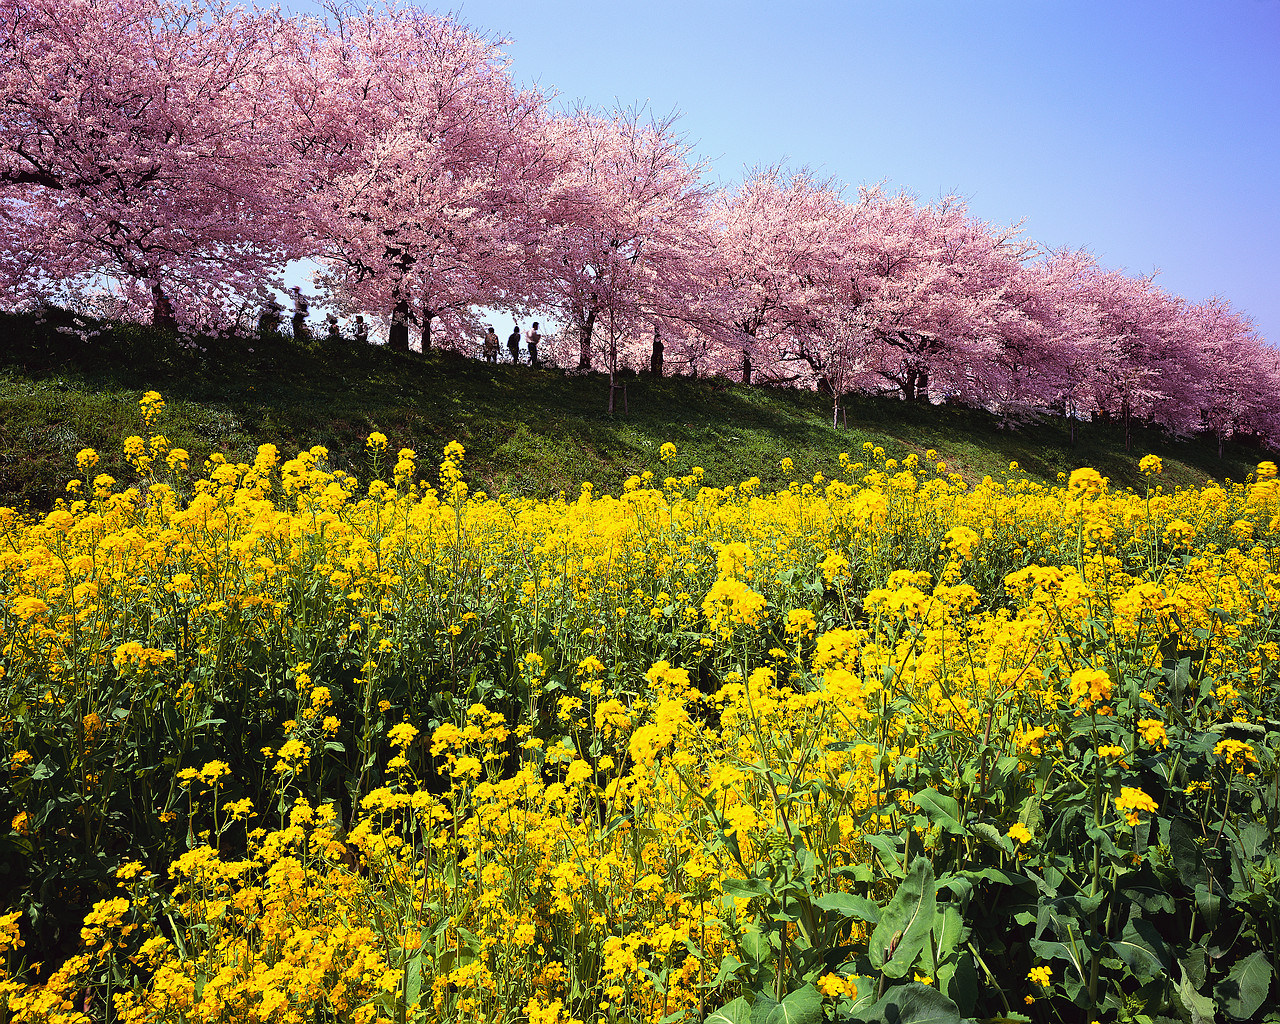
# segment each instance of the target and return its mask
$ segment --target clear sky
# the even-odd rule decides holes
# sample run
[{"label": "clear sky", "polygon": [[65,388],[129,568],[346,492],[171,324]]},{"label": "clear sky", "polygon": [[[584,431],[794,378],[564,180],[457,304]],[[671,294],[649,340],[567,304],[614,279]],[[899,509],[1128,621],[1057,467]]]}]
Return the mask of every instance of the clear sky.
[{"label": "clear sky", "polygon": [[[466,0],[452,11],[476,30],[508,37],[514,79],[557,92],[560,102],[604,106],[646,103],[660,115],[679,109],[684,133],[710,163],[712,180],[732,184],[748,167],[782,161],[855,186],[883,181],[927,199],[954,192],[967,198],[973,215],[1002,224],[1022,220],[1029,236],[1051,247],[1087,247],[1104,264],[1143,274],[1159,269],[1162,286],[1195,302],[1219,294],[1251,316],[1267,341],[1280,345],[1280,0],[828,0],[824,2],[665,0],[625,4],[580,0]],[[291,0],[290,10],[314,11],[308,0]]]}]

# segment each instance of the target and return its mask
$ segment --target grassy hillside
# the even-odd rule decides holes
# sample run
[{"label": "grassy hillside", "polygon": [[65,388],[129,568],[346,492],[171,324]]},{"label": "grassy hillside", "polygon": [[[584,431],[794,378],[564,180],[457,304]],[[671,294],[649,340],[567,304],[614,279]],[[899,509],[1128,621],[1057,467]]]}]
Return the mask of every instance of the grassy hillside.
[{"label": "grassy hillside", "polygon": [[388,435],[392,448],[413,447],[426,466],[451,438],[466,445],[469,479],[488,491],[546,495],[590,481],[599,489],[617,490],[630,474],[661,469],[657,451],[666,440],[679,446],[678,467],[703,466],[709,485],[724,485],[758,475],[768,488],[786,484],[778,462],[790,455],[801,477],[833,471],[843,450],[858,456],[864,441],[883,446],[892,457],[933,449],[969,481],[1006,474],[1012,460],[1030,477],[1049,480],[1080,465],[1092,465],[1121,485],[1139,485],[1138,458],[1149,451],[1163,456],[1166,486],[1245,476],[1266,452],[1231,444],[1220,460],[1213,439],[1176,441],[1154,431],[1136,431],[1130,452],[1117,426],[1078,423],[1074,445],[1065,421],[1049,420],[1013,428],[984,413],[953,407],[910,406],[892,399],[855,398],[848,405],[848,429],[832,429],[829,399],[813,393],[684,378],[630,378],[627,413],[606,414],[608,387],[604,376],[488,364],[446,355],[405,355],[351,343],[296,345],[290,338],[170,340],[138,326],[116,326],[54,312],[45,318],[0,316],[0,504],[48,509],[73,474],[76,451],[93,446],[103,455],[102,469],[126,481],[130,472],[119,451],[122,438],[142,431],[136,399],[147,389],[161,390],[168,404],[159,426],[173,445],[188,448],[196,465],[213,450],[243,460],[263,441],[275,442],[286,456],[320,443],[330,450],[332,464],[366,476],[364,437],[375,429]]}]

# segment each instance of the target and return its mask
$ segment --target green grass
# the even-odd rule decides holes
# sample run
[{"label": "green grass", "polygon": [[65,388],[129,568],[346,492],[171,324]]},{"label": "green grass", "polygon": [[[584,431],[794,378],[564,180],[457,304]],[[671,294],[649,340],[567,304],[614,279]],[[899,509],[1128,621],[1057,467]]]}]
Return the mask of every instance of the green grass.
[{"label": "green grass", "polygon": [[1120,486],[1142,486],[1136,460],[1149,451],[1163,457],[1165,486],[1203,484],[1208,478],[1241,480],[1267,452],[1230,443],[1221,459],[1213,438],[1178,441],[1155,431],[1136,430],[1128,452],[1117,425],[1078,423],[1074,445],[1066,421],[1051,418],[1014,429],[980,410],[907,404],[888,398],[852,398],[848,404],[848,429],[832,429],[829,399],[810,392],[683,378],[630,378],[627,413],[606,414],[608,387],[605,377],[483,363],[446,355],[396,354],[379,347],[297,345],[290,339],[200,339],[193,349],[142,327],[88,323],[102,333],[86,341],[56,329],[71,324],[70,314],[54,312],[42,324],[31,317],[0,316],[0,504],[48,510],[75,473],[75,454],[86,446],[100,451],[103,470],[124,481],[131,475],[119,448],[126,435],[144,433],[136,402],[144,390],[159,389],[168,403],[157,428],[176,446],[189,449],[196,467],[214,450],[245,461],[262,441],[276,443],[285,457],[317,444],[328,447],[332,466],[368,476],[363,439],[374,429],[387,434],[393,449],[414,447],[424,468],[435,463],[444,444],[455,438],[467,447],[466,472],[474,488],[547,497],[590,480],[598,491],[617,491],[628,476],[648,470],[667,475],[657,455],[663,441],[678,445],[675,471],[702,465],[709,485],[724,486],[757,475],[769,489],[787,484],[778,463],[790,455],[800,478],[837,471],[840,451],[861,459],[863,442],[883,446],[892,458],[932,448],[971,483],[988,474],[1003,480],[1013,460],[1028,477],[1048,481],[1078,466],[1092,465]]}]

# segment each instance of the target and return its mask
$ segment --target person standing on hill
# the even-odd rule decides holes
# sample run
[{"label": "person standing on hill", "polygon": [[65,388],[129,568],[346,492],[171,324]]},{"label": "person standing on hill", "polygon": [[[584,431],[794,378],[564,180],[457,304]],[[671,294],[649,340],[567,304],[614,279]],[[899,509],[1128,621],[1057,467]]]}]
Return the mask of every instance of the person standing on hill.
[{"label": "person standing on hill", "polygon": [[484,361],[491,363],[496,363],[498,354],[499,340],[498,336],[491,324],[488,328],[483,341],[483,353]]},{"label": "person standing on hill", "polygon": [[531,329],[525,332],[525,339],[529,354],[531,366],[535,368],[539,367],[538,354],[538,344],[541,338],[539,331],[539,322],[534,322]]},{"label": "person standing on hill", "polygon": [[309,304],[303,295],[300,287],[296,286],[290,292],[293,302],[293,310],[291,318],[293,337],[295,341],[300,343],[309,340],[309,333],[306,321],[309,311]]},{"label": "person standing on hill", "polygon": [[521,332],[517,322],[507,340],[507,347],[514,365],[519,363],[519,347]]},{"label": "person standing on hill", "polygon": [[259,315],[258,326],[259,335],[266,336],[276,334],[282,326],[283,318],[283,308],[273,294],[268,296]]}]

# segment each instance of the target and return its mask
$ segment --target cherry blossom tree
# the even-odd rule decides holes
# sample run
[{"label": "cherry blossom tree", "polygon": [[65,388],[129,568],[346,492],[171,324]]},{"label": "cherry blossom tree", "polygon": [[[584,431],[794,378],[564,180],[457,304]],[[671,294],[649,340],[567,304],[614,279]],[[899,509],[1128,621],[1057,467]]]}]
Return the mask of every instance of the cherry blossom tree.
[{"label": "cherry blossom tree", "polygon": [[675,130],[674,119],[645,119],[639,110],[615,111],[610,116],[582,109],[554,118],[549,127],[558,170],[553,195],[548,204],[548,229],[541,242],[545,294],[579,340],[579,369],[591,368],[598,329],[603,331],[602,351],[610,377],[609,410],[613,411],[615,380],[625,340],[637,344],[667,323],[685,321],[695,298],[706,245],[701,230],[705,189],[701,182],[702,167],[690,160],[690,148]]},{"label": "cherry blossom tree", "polygon": [[1090,254],[1077,251],[1049,252],[1016,268],[1004,288],[996,326],[997,342],[986,359],[975,368],[982,404],[1015,421],[1054,411],[1066,418],[1074,438],[1080,409],[1092,402],[1091,385],[1102,359],[1098,310],[1081,292],[1098,266]]},{"label": "cherry blossom tree", "polygon": [[1226,300],[1216,297],[1205,302],[1185,307],[1179,324],[1183,348],[1184,374],[1192,379],[1197,400],[1193,406],[1201,426],[1217,437],[1219,458],[1226,439],[1241,431],[1253,433],[1266,418],[1267,410],[1277,405],[1276,398],[1280,391],[1280,380],[1277,376],[1277,352],[1265,346],[1248,318],[1232,308]]},{"label": "cherry blossom tree", "polygon": [[978,368],[995,354],[1008,308],[1002,295],[1031,249],[1016,227],[998,229],[969,217],[965,204],[953,196],[922,207],[906,194],[889,195],[865,188],[852,215],[848,293],[873,341],[867,360],[869,378],[879,378],[908,401],[927,400],[932,392],[982,405],[982,387]]},{"label": "cherry blossom tree", "polygon": [[454,347],[478,332],[477,306],[525,306],[532,258],[541,228],[534,214],[553,170],[542,134],[544,98],[535,91],[513,88],[500,40],[486,38],[454,20],[402,6],[350,15],[337,10],[329,23],[312,22],[289,75],[292,114],[291,135],[309,208],[307,220],[316,254],[327,268],[323,278],[338,305],[354,309],[388,309],[392,312],[391,347],[408,351],[408,322],[418,321],[423,352],[432,348],[437,324],[445,328]]},{"label": "cherry blossom tree", "polygon": [[216,305],[257,285],[280,261],[287,217],[272,207],[274,103],[271,90],[284,24],[276,14],[235,8],[220,0],[196,0],[183,4],[160,0],[11,0],[0,5],[0,187],[10,213],[19,205],[20,250],[40,253],[38,273],[9,263],[8,274],[18,291],[58,279],[82,284],[98,276],[120,279],[126,292],[148,293],[155,323],[168,326],[198,305]]},{"label": "cherry blossom tree", "polygon": [[1180,358],[1180,339],[1176,334],[1184,301],[1156,286],[1153,276],[1130,276],[1121,271],[1098,268],[1084,279],[1080,297],[1093,305],[1098,315],[1099,358],[1090,385],[1098,411],[1106,418],[1119,418],[1124,428],[1126,447],[1132,446],[1132,421],[1151,422],[1158,406],[1178,416],[1166,416],[1165,425],[1179,432],[1187,432],[1194,421],[1190,418],[1198,408],[1185,358]]},{"label": "cherry blossom tree", "polygon": [[706,260],[711,285],[707,292],[718,309],[708,317],[719,342],[730,350],[740,350],[743,383],[751,383],[753,361],[766,367],[767,375],[774,378],[807,379],[814,373],[821,374],[825,361],[803,342],[813,326],[824,320],[829,284],[847,249],[843,218],[845,211],[838,189],[831,181],[818,181],[804,169],[788,176],[778,165],[751,172],[737,190],[717,192],[708,207],[707,218],[713,245]]}]

